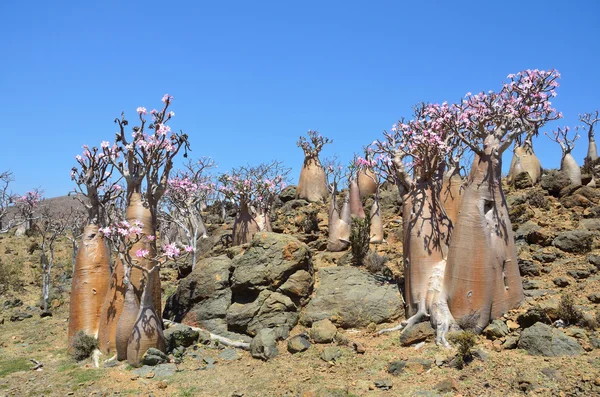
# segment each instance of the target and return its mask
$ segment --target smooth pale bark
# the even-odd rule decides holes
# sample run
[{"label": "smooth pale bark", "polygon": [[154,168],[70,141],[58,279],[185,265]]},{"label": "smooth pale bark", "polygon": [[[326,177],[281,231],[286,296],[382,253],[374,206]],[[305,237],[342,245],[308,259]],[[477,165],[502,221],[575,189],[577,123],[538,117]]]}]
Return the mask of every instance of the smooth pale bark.
[{"label": "smooth pale bark", "polygon": [[306,157],[300,175],[299,181],[296,190],[296,198],[306,200],[310,202],[322,202],[328,197],[328,191],[325,172],[322,167],[318,159],[313,157]]},{"label": "smooth pale bark", "polygon": [[598,159],[598,154],[596,142],[592,132],[590,132],[589,139],[588,149],[586,158],[590,161],[594,161]]},{"label": "smooth pale bark", "polygon": [[128,341],[139,313],[140,307],[140,303],[131,283],[128,286],[125,296],[122,313],[117,324],[116,337],[116,342],[117,360],[123,360],[127,359],[127,351]]},{"label": "smooth pale bark", "polygon": [[572,185],[580,186],[582,184],[581,175],[581,170],[571,153],[565,153],[561,161],[561,170],[568,176],[570,181]]},{"label": "smooth pale bark", "polygon": [[373,204],[370,211],[370,243],[381,243],[385,242],[384,235],[384,231],[383,224],[379,202],[379,198],[377,193],[375,193],[374,200]]},{"label": "smooth pale bark", "polygon": [[360,196],[359,186],[355,178],[349,181],[349,193],[348,191],[349,198],[350,212],[352,217],[357,217],[363,220],[366,217]]},{"label": "smooth pale bark", "polygon": [[245,203],[241,203],[239,213],[237,217],[234,222],[233,229],[233,245],[239,245],[249,243],[252,239],[255,234],[261,230],[257,222],[254,218],[250,213],[248,205]]},{"label": "smooth pale bark", "polygon": [[329,212],[328,231],[328,241],[327,250],[331,252],[338,252],[347,249],[350,243],[349,241],[351,228],[351,220],[349,200],[349,195],[346,195],[340,214],[337,209],[337,203],[335,191],[332,195]]},{"label": "smooth pale bark", "polygon": [[152,278],[158,278],[158,268],[156,267],[147,273],[148,281],[141,300],[139,312],[128,341],[127,350],[127,360],[129,364],[135,367],[141,366],[143,356],[149,348],[155,348],[164,352],[166,351],[166,345],[163,330],[163,326],[161,317],[155,309],[153,300],[154,292],[152,290],[156,284]]},{"label": "smooth pale bark", "polygon": [[478,315],[477,328],[481,332],[491,320],[520,305],[524,297],[511,224],[505,197],[501,187],[501,163],[500,142],[490,135],[484,142],[484,152],[476,156],[465,189],[462,205],[455,224],[449,249],[444,281],[444,289],[447,294],[447,302],[451,313],[455,319],[474,314]]},{"label": "smooth pale bark", "polygon": [[269,214],[268,215],[268,211],[264,210],[259,210],[255,216],[255,220],[258,226],[260,232],[272,232],[272,227]]},{"label": "smooth pale bark", "polygon": [[456,222],[456,218],[460,209],[462,202],[464,189],[463,184],[463,179],[461,176],[457,167],[453,167],[448,171],[444,173],[444,174],[441,192],[441,199],[446,212],[446,214],[452,223]]},{"label": "smooth pale bark", "polygon": [[[150,209],[143,204],[141,193],[133,193],[126,210],[126,219],[131,225],[137,220],[142,222],[142,238],[136,243],[132,247],[129,252],[130,258],[135,258],[137,263],[141,266],[147,269],[152,269],[156,263],[152,258],[156,257],[156,241],[149,241],[144,237],[149,235],[156,236],[156,228],[152,220]],[[140,302],[143,291],[142,280],[144,276],[142,270],[134,267],[131,271],[131,280],[136,294]],[[155,308],[160,312],[161,306],[161,290],[160,277],[153,278],[155,284],[152,289],[155,296],[153,296]],[[136,251],[141,249],[148,250],[149,254],[143,258],[136,258]]]},{"label": "smooth pale bark", "polygon": [[99,349],[105,354],[110,356],[116,353],[116,335],[117,325],[123,309],[123,304],[127,287],[123,282],[124,276],[124,271],[120,260],[117,260],[112,274],[110,278],[110,284],[101,310],[98,337]]},{"label": "smooth pale bark", "polygon": [[357,181],[360,193],[361,200],[373,195],[377,192],[377,177],[375,173],[370,169],[358,171]]},{"label": "smooth pale bark", "polygon": [[542,171],[541,164],[538,158],[535,154],[530,144],[526,142],[524,145],[515,148],[507,177],[508,183],[512,184],[517,175],[523,172],[527,172],[531,180],[534,185],[540,180]]},{"label": "smooth pale bark", "polygon": [[80,331],[97,338],[99,330],[101,311],[110,283],[110,253],[104,238],[99,234],[97,225],[91,224],[85,227],[79,249],[76,258],[72,281],[68,333],[69,349],[71,346],[73,337]]}]

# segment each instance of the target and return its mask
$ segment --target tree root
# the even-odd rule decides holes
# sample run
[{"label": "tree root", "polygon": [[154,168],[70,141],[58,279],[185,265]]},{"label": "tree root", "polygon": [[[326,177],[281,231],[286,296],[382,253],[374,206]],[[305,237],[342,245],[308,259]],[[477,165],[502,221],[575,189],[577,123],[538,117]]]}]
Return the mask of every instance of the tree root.
[{"label": "tree root", "polygon": [[[211,341],[212,340],[215,340],[225,346],[243,349],[244,350],[250,350],[250,344],[242,341],[235,341],[230,339],[226,337],[215,334],[209,332]],[[163,324],[170,326],[181,324],[170,320],[163,319]],[[192,330],[200,332],[200,331],[207,332],[207,331],[201,328],[185,325],[192,329]]]},{"label": "tree root", "polygon": [[392,332],[402,330],[403,328],[406,329],[415,324],[419,322],[425,317],[430,317],[424,310],[419,310],[417,313],[408,319],[402,322],[397,326],[380,330],[377,334],[380,335],[384,333]]}]

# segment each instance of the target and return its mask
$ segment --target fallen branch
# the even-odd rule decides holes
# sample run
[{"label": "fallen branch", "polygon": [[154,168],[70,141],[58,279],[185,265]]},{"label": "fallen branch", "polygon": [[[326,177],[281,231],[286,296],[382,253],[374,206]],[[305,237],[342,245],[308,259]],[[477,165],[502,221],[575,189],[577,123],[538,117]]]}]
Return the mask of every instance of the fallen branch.
[{"label": "fallen branch", "polygon": [[[235,341],[220,335],[214,334],[209,332],[210,337],[211,340],[215,340],[224,345],[230,347],[239,348],[245,350],[250,350],[250,344],[242,341]],[[182,324],[178,323],[163,318],[163,323],[168,326],[180,325]],[[195,331],[200,332],[208,332],[202,328],[194,327],[186,325]]]},{"label": "fallen branch", "polygon": [[44,365],[39,361],[34,359],[30,359],[31,362],[35,364],[35,365],[31,370],[41,371]]}]

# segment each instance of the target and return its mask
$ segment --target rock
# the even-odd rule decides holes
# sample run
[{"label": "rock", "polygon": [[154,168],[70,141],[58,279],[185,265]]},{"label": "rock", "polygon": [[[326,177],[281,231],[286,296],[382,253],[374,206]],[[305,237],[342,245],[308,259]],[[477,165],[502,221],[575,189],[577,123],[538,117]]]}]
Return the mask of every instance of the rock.
[{"label": "rock", "polygon": [[219,352],[218,358],[227,361],[231,361],[236,360],[241,358],[236,349],[232,348],[225,348],[220,354]]},{"label": "rock", "polygon": [[283,213],[291,213],[295,210],[302,207],[306,206],[310,204],[309,202],[303,199],[295,199],[287,202],[282,206],[280,211]]},{"label": "rock", "polygon": [[520,337],[519,343],[519,347],[525,350],[530,354],[551,357],[579,355],[585,351],[574,338],[567,336],[564,332],[545,324],[538,322],[532,326],[523,330]]},{"label": "rock", "polygon": [[343,352],[342,351],[339,347],[333,346],[329,346],[324,349],[320,356],[324,361],[331,362],[335,361],[343,356]]},{"label": "rock", "polygon": [[573,269],[575,270],[571,270],[567,271],[567,274],[572,277],[576,279],[585,279],[589,277],[590,275],[590,271],[585,269]]},{"label": "rock", "polygon": [[292,329],[298,322],[298,308],[290,298],[280,293],[267,290],[263,290],[259,294],[257,298],[249,303],[241,303],[235,302],[228,309],[226,317],[228,327],[234,331],[247,333],[254,336],[260,330],[264,328],[273,328],[280,325],[286,325]]},{"label": "rock", "polygon": [[[227,256],[223,255],[204,259],[198,262],[192,273],[180,281],[175,293],[168,298],[163,313],[163,317],[176,322],[181,322],[187,319],[193,323],[199,322],[202,327],[217,333],[223,329],[214,329],[214,322],[204,320],[224,319],[233,296],[229,287],[230,269],[233,263]],[[223,328],[227,327],[222,320]]]},{"label": "rock", "polygon": [[600,304],[600,293],[593,293],[587,296],[587,297],[590,302],[598,304],[599,302]]},{"label": "rock", "polygon": [[365,271],[355,267],[331,267],[318,270],[320,284],[315,296],[307,305],[301,317],[301,322],[305,325],[310,325],[316,321],[328,318],[336,325],[343,328],[358,328],[365,327],[372,322],[378,324],[384,322],[392,322],[402,317],[404,313],[404,303],[397,284],[379,279],[375,276]]},{"label": "rock", "polygon": [[22,321],[25,319],[30,318],[33,316],[31,314],[24,312],[16,312],[10,316],[10,321],[13,322]]},{"label": "rock", "polygon": [[411,372],[418,374],[424,373],[430,369],[434,364],[432,360],[422,358],[418,357],[414,357],[409,359],[405,362],[404,369]]},{"label": "rock", "polygon": [[[162,379],[170,377],[174,375],[177,371],[177,366],[173,363],[167,363],[165,364],[161,364],[155,367],[154,370],[154,378],[157,379]],[[159,381],[158,387],[161,388],[160,383]]]},{"label": "rock", "polygon": [[540,288],[540,282],[536,280],[524,279],[522,282],[523,289],[527,291],[528,290],[535,290]]},{"label": "rock", "polygon": [[515,233],[515,239],[520,239],[527,240],[529,236],[541,228],[537,223],[531,221],[527,221],[518,227],[517,231]]},{"label": "rock", "polygon": [[535,381],[532,377],[525,375],[519,375],[516,382],[517,384],[517,389],[518,389],[524,393],[528,393],[533,391],[534,389],[535,391],[536,385]]},{"label": "rock", "polygon": [[305,270],[299,270],[294,273],[281,285],[277,291],[291,297],[299,300],[301,305],[304,305],[309,298],[313,288],[314,280],[313,274],[312,274]]},{"label": "rock", "polygon": [[390,390],[393,386],[392,381],[388,379],[380,379],[382,380],[378,380],[374,381],[374,386],[379,389],[384,390]]},{"label": "rock", "polygon": [[394,361],[393,361],[388,365],[387,372],[395,376],[396,376],[403,372],[404,368],[406,364],[406,361],[402,360],[396,360]]},{"label": "rock", "polygon": [[545,312],[538,308],[530,308],[527,312],[520,314],[517,318],[517,322],[521,328],[525,329],[539,322],[550,324],[552,321]]},{"label": "rock", "polygon": [[556,170],[550,170],[542,176],[540,186],[545,190],[552,196],[559,197],[560,192],[562,188],[569,185],[570,181],[567,175],[563,172]]},{"label": "rock", "polygon": [[505,349],[514,349],[518,347],[518,338],[513,336],[508,336],[503,343],[502,346]]},{"label": "rock", "polygon": [[408,346],[424,341],[433,339],[435,336],[435,332],[431,325],[429,321],[425,321],[414,325],[407,328],[402,332],[399,339],[401,346]]},{"label": "rock", "polygon": [[553,283],[557,286],[562,288],[566,287],[571,284],[570,283],[569,280],[563,277],[558,277],[553,280]]},{"label": "rock", "polygon": [[531,187],[533,187],[533,183],[530,176],[528,172],[521,172],[514,177],[513,183],[515,188],[518,189],[523,189]]},{"label": "rock", "polygon": [[519,259],[518,263],[521,275],[522,276],[539,276],[540,274],[540,269],[539,265],[538,265],[532,261]]},{"label": "rock", "polygon": [[4,302],[2,306],[4,310],[13,308],[18,307],[23,305],[23,301],[21,299],[17,298],[12,298],[14,299],[8,299]]},{"label": "rock", "polygon": [[554,246],[566,252],[575,253],[588,253],[592,248],[593,241],[596,234],[595,232],[582,230],[572,230],[559,233],[553,241]]},{"label": "rock", "polygon": [[192,330],[189,326],[178,324],[164,330],[165,343],[167,347],[167,351],[170,352],[174,350],[175,348],[180,347],[186,348],[196,343],[199,336],[199,332]]},{"label": "rock", "polygon": [[589,255],[588,260],[589,263],[600,269],[600,255]]},{"label": "rock", "polygon": [[[570,195],[566,195],[560,199],[560,202],[564,208],[570,208],[579,207],[586,208],[592,205],[591,201],[585,197],[579,194],[574,194]],[[562,195],[562,190],[561,193]]]},{"label": "rock", "polygon": [[508,335],[509,331],[508,327],[502,320],[496,319],[491,322],[483,331],[483,333],[487,339],[494,340],[499,339],[507,335]]},{"label": "rock", "polygon": [[563,255],[560,251],[556,250],[556,248],[547,248],[536,251],[534,254],[533,257],[534,260],[544,263],[551,263],[555,261],[555,260]]},{"label": "rock", "polygon": [[286,203],[290,201],[295,199],[296,193],[296,186],[290,185],[283,189],[279,195],[280,200],[284,203]]},{"label": "rock", "polygon": [[580,226],[584,229],[594,231],[600,231],[600,219],[594,218],[590,218],[592,219],[582,219],[580,222]]},{"label": "rock", "polygon": [[437,383],[434,387],[434,389],[440,392],[445,393],[449,393],[458,391],[458,383],[455,378],[448,377]]},{"label": "rock", "polygon": [[310,332],[310,336],[315,343],[331,343],[334,339],[337,332],[336,326],[328,319],[322,319],[324,320],[315,321],[312,325]]},{"label": "rock", "polygon": [[149,348],[144,354],[142,358],[142,365],[155,366],[159,364],[165,363],[169,361],[169,357],[163,352],[155,348]]},{"label": "rock", "polygon": [[265,328],[257,332],[257,333],[250,344],[250,351],[251,355],[255,358],[261,359],[266,361],[275,357],[279,352],[277,347],[276,334],[274,330],[269,328]]},{"label": "rock", "polygon": [[289,352],[293,354],[305,351],[310,348],[311,344],[306,335],[301,334],[293,337],[288,340],[287,348]]}]

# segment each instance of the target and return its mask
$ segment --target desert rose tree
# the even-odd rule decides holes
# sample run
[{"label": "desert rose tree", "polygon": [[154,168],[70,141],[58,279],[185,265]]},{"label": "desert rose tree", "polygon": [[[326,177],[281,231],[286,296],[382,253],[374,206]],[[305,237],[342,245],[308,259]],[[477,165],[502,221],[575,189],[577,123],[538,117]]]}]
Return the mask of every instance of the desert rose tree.
[{"label": "desert rose tree", "polygon": [[299,181],[296,190],[296,198],[306,200],[310,202],[323,202],[327,197],[328,191],[325,172],[319,159],[319,155],[324,145],[333,142],[330,139],[322,136],[317,131],[309,130],[307,134],[309,139],[301,135],[297,144],[303,151],[305,156],[302,169],[301,169]]},{"label": "desert rose tree", "polygon": [[[87,211],[87,218],[81,234],[80,244],[76,243],[78,214],[74,214],[67,227],[72,233],[71,238],[75,259],[72,280],[68,336],[69,347],[78,331],[82,331],[86,334],[97,338],[100,324],[100,316],[103,303],[109,286],[111,270],[110,253],[107,243],[99,230],[106,222],[106,206],[117,198],[121,193],[121,187],[111,180],[113,166],[109,156],[119,156],[115,146],[111,147],[107,141],[101,143],[101,148],[85,146],[83,154],[75,156],[78,165],[71,170],[71,178],[77,185],[75,197],[79,199]],[[76,251],[76,244],[81,248]]]},{"label": "desert rose tree", "polygon": [[550,134],[546,133],[547,136],[553,141],[560,145],[562,153],[560,170],[568,176],[571,184],[575,186],[581,186],[582,184],[581,170],[575,159],[571,153],[575,146],[575,142],[580,136],[576,134],[569,136],[570,127],[559,128]]},{"label": "desert rose tree", "polygon": [[[113,146],[108,146],[104,150],[121,176],[126,180],[126,221],[132,224],[138,222],[143,225],[141,233],[145,236],[156,236],[158,213],[158,205],[167,187],[174,159],[182,148],[187,152],[189,146],[187,134],[172,131],[168,123],[175,114],[169,110],[173,97],[167,94],[162,97],[163,106],[161,110],[150,110],[151,121],[147,120],[148,110],[142,106],[137,108],[139,124],[131,128],[132,132],[125,132],[130,122],[122,115],[114,121],[120,127],[116,134],[115,152],[120,154],[120,158],[111,154]],[[116,263],[107,295],[102,308],[99,341],[100,349],[105,353],[114,353],[116,348],[116,336],[117,326],[123,307],[127,285],[123,284],[123,273],[122,266]],[[149,254],[141,259],[142,268],[151,269],[156,265],[152,258],[156,257],[156,241],[141,238],[130,249],[136,252],[141,249],[148,250]],[[143,272],[137,267],[131,271],[131,283],[138,301],[142,298],[144,288],[142,284]],[[157,313],[161,313],[161,298],[160,277],[151,278],[154,307]]]},{"label": "desert rose tree", "polygon": [[542,169],[541,164],[533,149],[533,137],[538,135],[538,127],[536,126],[528,130],[524,138],[518,137],[515,141],[515,147],[507,178],[509,184],[513,184],[517,175],[518,175],[526,171],[533,186],[540,180]]},{"label": "desert rose tree", "polygon": [[15,197],[9,190],[10,183],[14,181],[12,172],[8,171],[0,172],[0,234],[6,233],[11,229],[18,224],[18,220],[14,215],[11,220],[7,217],[10,205],[14,203]]},{"label": "desert rose tree", "polygon": [[329,189],[331,194],[329,211],[328,212],[328,239],[327,250],[331,252],[338,252],[347,249],[350,244],[350,237],[352,221],[350,212],[349,195],[347,194],[340,210],[337,199],[340,181],[347,178],[347,175],[343,172],[345,168],[338,162],[336,158],[325,159],[324,168]]},{"label": "desert rose tree", "polygon": [[598,152],[596,143],[595,139],[595,135],[594,126],[600,121],[599,112],[597,109],[594,113],[585,113],[579,115],[579,120],[587,126],[588,131],[588,149],[587,154],[585,158],[586,162],[592,162],[598,160]]}]

